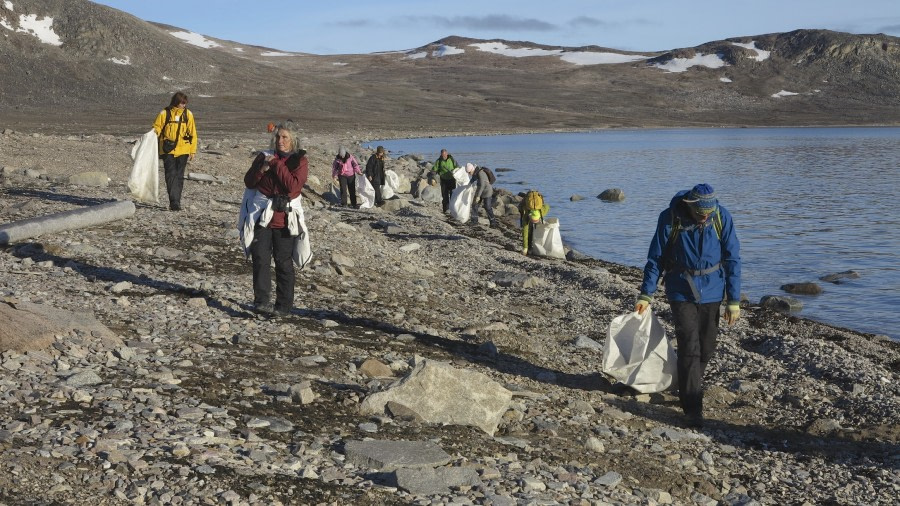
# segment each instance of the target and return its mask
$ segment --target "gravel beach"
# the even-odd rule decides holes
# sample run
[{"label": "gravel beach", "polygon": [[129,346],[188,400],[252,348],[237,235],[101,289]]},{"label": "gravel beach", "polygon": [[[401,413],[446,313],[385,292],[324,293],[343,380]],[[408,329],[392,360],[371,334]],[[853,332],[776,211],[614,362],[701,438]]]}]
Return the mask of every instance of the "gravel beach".
[{"label": "gravel beach", "polygon": [[[456,223],[425,195],[424,164],[437,156],[389,158],[385,167],[401,176],[401,192],[383,208],[357,210],[337,207],[329,196],[331,160],[339,145],[347,145],[362,163],[369,157],[359,138],[300,134],[311,164],[304,202],[314,261],[297,275],[296,306],[289,316],[265,318],[252,311],[251,268],[238,243],[236,226],[245,173],[256,150],[268,148],[265,132],[204,137],[197,158],[188,165],[181,213],[159,204],[137,202],[133,216],[95,226],[39,235],[0,248],[0,504],[590,504],[896,504],[900,491],[900,344],[883,336],[863,334],[750,306],[736,326],[721,329],[717,353],[706,372],[706,428],[686,428],[673,393],[641,394],[609,381],[599,371],[609,321],[633,308],[640,271],[573,253],[568,261],[521,256],[514,195],[498,188],[500,227]],[[0,133],[0,220],[2,224],[131,198],[126,185],[134,136],[52,135],[6,129]],[[671,334],[668,305],[659,300],[653,306]]]}]

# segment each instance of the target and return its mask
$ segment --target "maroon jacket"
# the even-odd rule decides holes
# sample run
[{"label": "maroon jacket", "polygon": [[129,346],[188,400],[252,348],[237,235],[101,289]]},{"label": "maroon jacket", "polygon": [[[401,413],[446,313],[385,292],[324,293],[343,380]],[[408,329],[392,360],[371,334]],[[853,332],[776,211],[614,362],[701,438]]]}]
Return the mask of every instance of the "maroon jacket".
[{"label": "maroon jacket", "polygon": [[[277,195],[287,195],[291,200],[300,195],[302,189],[306,183],[308,175],[308,159],[305,151],[302,150],[290,156],[276,152],[272,160],[266,163],[264,152],[258,155],[245,175],[244,181],[247,188],[256,189],[268,197],[273,197]],[[275,211],[267,228],[286,228],[286,212]]]}]

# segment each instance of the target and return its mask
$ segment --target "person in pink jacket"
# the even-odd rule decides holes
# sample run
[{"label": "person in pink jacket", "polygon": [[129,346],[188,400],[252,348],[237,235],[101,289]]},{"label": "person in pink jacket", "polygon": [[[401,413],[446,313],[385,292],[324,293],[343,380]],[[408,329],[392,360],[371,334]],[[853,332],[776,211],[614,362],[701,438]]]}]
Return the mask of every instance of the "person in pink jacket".
[{"label": "person in pink jacket", "polygon": [[356,175],[362,173],[359,163],[351,153],[345,148],[341,147],[333,162],[332,169],[332,176],[335,184],[340,186],[341,196],[341,206],[346,208],[349,192],[350,202],[354,208],[358,208],[356,196]]}]

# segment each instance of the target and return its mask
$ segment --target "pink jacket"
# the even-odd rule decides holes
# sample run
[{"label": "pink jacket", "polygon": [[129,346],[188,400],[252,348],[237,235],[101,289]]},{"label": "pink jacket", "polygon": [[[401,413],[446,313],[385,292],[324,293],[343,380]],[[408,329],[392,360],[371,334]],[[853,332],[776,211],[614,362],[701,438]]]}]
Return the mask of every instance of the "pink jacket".
[{"label": "pink jacket", "polygon": [[362,173],[359,163],[352,154],[351,154],[345,162],[336,157],[333,162],[332,169],[332,177],[337,177],[338,175],[349,176]]}]

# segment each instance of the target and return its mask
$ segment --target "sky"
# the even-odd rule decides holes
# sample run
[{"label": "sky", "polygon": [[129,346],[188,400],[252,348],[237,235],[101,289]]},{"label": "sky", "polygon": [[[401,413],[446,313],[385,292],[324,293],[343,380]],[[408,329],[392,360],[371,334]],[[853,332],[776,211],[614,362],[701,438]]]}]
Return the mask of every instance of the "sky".
[{"label": "sky", "polygon": [[448,1],[412,0],[333,0],[329,2],[294,0],[268,0],[264,2],[244,0],[97,0],[102,4],[127,12],[141,19],[164,23],[212,37],[285,51],[321,54],[353,54],[414,49],[450,35],[484,39],[501,39],[571,47],[591,45],[631,51],[659,51],[696,46],[713,40],[788,31],[804,28],[833,30],[858,34],[877,33],[900,36],[900,3],[896,0],[752,0],[744,2],[696,0],[677,2],[670,0],[455,0]]}]

